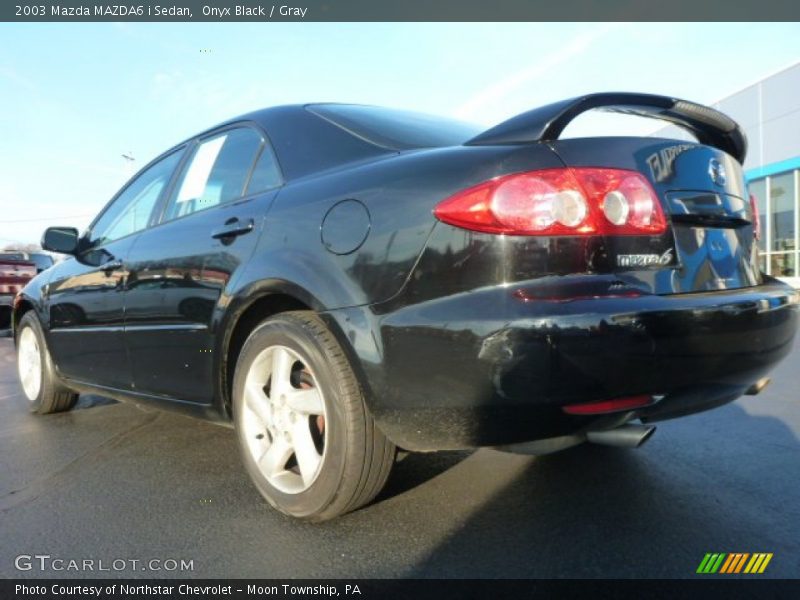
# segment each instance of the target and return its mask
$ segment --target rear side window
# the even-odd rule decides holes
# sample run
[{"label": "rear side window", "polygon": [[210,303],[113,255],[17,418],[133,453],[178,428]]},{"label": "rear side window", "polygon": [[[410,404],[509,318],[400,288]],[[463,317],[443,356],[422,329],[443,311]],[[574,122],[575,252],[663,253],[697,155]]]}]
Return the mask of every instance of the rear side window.
[{"label": "rear side window", "polygon": [[265,145],[253,171],[250,181],[248,185],[247,193],[252,194],[274,188],[280,185],[282,181],[279,169],[274,154],[269,146]]},{"label": "rear side window", "polygon": [[462,144],[478,134],[484,129],[473,124],[447,118],[408,111],[369,106],[351,105],[332,105],[314,105],[307,107],[309,111],[341,127],[356,136],[376,145],[397,150],[417,148],[454,146]]},{"label": "rear side window", "polygon": [[30,254],[31,261],[35,263],[38,269],[43,270],[48,268],[54,264],[53,258],[51,256],[44,254],[40,254]]},{"label": "rear side window", "polygon": [[255,160],[263,141],[261,135],[251,128],[240,128],[227,131],[201,141],[196,147],[176,184],[166,208],[165,220],[170,220],[200,211],[241,197]]}]

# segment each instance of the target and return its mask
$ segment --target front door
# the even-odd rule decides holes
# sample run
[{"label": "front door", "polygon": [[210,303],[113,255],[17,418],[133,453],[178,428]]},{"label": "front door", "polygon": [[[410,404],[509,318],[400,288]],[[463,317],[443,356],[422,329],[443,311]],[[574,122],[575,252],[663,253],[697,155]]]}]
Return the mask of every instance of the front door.
[{"label": "front door", "polygon": [[176,151],[155,163],[131,181],[104,210],[81,241],[79,253],[57,265],[46,290],[49,313],[49,347],[60,372],[66,377],[102,386],[124,389],[131,388],[131,369],[123,337],[125,288],[128,276],[127,259],[139,233],[151,220],[159,200],[180,160],[181,151]]}]

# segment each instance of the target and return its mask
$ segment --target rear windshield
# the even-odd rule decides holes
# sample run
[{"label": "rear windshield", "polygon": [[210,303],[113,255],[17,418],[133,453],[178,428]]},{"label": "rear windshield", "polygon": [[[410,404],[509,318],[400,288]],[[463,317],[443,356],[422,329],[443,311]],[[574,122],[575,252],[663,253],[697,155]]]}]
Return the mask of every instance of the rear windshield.
[{"label": "rear windshield", "polygon": [[38,269],[43,270],[48,268],[54,264],[53,258],[51,256],[44,254],[40,254],[30,254],[30,261],[35,263]]},{"label": "rear windshield", "polygon": [[369,106],[353,105],[332,105],[313,105],[308,107],[309,111],[378,146],[399,150],[418,148],[441,147],[460,145],[480,133],[484,129],[473,124],[452,119],[408,111]]},{"label": "rear windshield", "polygon": [[0,255],[0,261],[26,262],[27,262],[25,255],[23,253],[7,252],[2,252]]}]

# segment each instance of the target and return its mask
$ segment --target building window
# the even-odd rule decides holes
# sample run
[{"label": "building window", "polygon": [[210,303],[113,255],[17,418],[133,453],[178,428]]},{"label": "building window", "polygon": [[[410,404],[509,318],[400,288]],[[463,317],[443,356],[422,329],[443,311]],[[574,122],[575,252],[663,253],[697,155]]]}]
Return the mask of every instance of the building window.
[{"label": "building window", "polygon": [[761,179],[750,182],[749,187],[750,192],[756,199],[758,212],[762,217],[760,221],[760,234],[758,242],[759,251],[763,253],[766,249],[766,233],[767,219],[763,217],[767,214],[767,204],[766,179]]},{"label": "building window", "polygon": [[783,252],[781,253],[772,253],[769,255],[770,261],[770,265],[771,275],[778,277],[792,277],[796,276],[796,253],[792,252]]},{"label": "building window", "polygon": [[797,182],[800,175],[800,171],[790,171],[776,175],[748,182],[750,192],[755,196],[761,220],[760,239],[758,243],[760,255],[760,266],[764,272],[777,277],[798,277],[798,233],[797,229],[798,215],[798,190]]},{"label": "building window", "polygon": [[770,178],[769,188],[770,208],[770,221],[772,229],[772,238],[771,251],[786,251],[795,250],[795,209],[794,172],[784,174]]}]

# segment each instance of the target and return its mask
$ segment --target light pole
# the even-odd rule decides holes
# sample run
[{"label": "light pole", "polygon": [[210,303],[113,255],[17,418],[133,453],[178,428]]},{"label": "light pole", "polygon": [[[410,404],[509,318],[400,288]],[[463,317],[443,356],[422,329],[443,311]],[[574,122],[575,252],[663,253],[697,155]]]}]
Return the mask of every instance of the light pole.
[{"label": "light pole", "polygon": [[124,153],[120,156],[125,160],[125,165],[124,172],[127,177],[129,177],[133,174],[134,170],[134,163],[136,159],[133,155],[132,151],[128,151],[128,153]]}]

